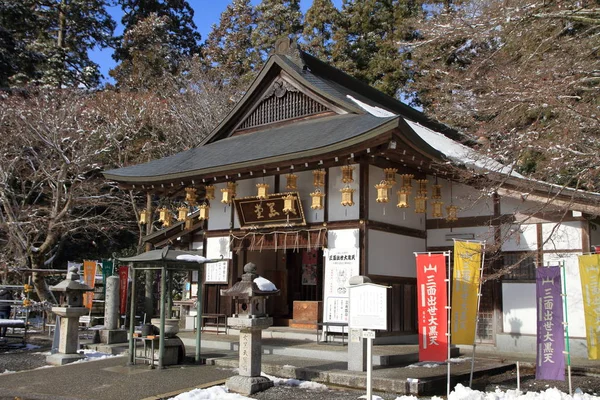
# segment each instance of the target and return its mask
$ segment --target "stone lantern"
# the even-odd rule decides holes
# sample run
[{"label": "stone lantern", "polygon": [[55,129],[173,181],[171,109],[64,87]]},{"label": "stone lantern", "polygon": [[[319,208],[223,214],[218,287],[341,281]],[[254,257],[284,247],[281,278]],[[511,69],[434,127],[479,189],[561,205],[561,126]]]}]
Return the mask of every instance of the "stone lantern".
[{"label": "stone lantern", "polygon": [[227,380],[226,385],[230,391],[248,395],[267,389],[273,385],[273,381],[261,376],[261,356],[262,352],[261,341],[262,330],[267,328],[273,324],[273,319],[266,314],[266,300],[268,296],[279,295],[280,291],[274,287],[260,288],[255,282],[256,278],[262,279],[256,273],[256,264],[249,263],[244,266],[244,273],[241,280],[228,289],[221,290],[221,296],[233,296],[235,307],[235,314],[226,320],[229,326],[240,331],[239,360],[239,375]]},{"label": "stone lantern", "polygon": [[88,313],[90,311],[83,304],[84,292],[93,291],[92,288],[79,282],[80,278],[76,267],[69,270],[65,280],[54,286],[50,287],[50,291],[61,292],[61,304],[51,308],[52,312],[61,317],[60,320],[59,341],[58,352],[47,357],[47,362],[56,365],[62,365],[76,361],[86,357],[78,353],[79,317]]}]

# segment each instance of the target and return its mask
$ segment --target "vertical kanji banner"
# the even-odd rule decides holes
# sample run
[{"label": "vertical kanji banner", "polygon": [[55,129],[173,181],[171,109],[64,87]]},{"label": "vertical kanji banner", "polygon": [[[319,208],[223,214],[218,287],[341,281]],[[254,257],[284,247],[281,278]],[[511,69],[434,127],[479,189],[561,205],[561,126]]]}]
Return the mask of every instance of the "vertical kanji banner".
[{"label": "vertical kanji banner", "polygon": [[595,360],[600,359],[600,350],[599,346],[600,334],[600,328],[599,324],[600,318],[600,254],[592,254],[579,256],[579,264],[585,319],[588,354],[588,358]]},{"label": "vertical kanji banner", "polygon": [[447,303],[446,266],[447,255],[441,253],[433,254],[425,253],[416,255],[417,273],[419,330],[419,361],[446,361],[448,356],[448,320],[446,307]]},{"label": "vertical kanji banner", "polygon": [[102,268],[103,288],[103,294],[106,295],[106,284],[107,278],[113,275],[113,261],[111,260],[102,260]]},{"label": "vertical kanji banner", "polygon": [[118,269],[119,278],[120,282],[120,314],[126,314],[127,300],[128,280],[128,274],[129,266],[120,266]]},{"label": "vertical kanji banner", "polygon": [[[84,283],[91,288],[95,288],[95,280],[97,265],[97,261],[93,260],[84,260],[83,264],[84,276]],[[84,307],[91,309],[93,304],[94,291],[90,291],[85,293],[84,294]]]},{"label": "vertical kanji banner", "polygon": [[472,345],[475,341],[475,333],[476,327],[478,294],[480,284],[482,251],[483,247],[482,243],[476,242],[471,242],[455,241],[454,246],[454,265],[452,285],[451,333],[451,343]]},{"label": "vertical kanji banner", "polygon": [[537,335],[536,379],[551,380],[565,380],[565,364],[564,353],[565,346],[563,321],[563,305],[561,293],[561,271],[559,266],[537,267],[536,274]]}]

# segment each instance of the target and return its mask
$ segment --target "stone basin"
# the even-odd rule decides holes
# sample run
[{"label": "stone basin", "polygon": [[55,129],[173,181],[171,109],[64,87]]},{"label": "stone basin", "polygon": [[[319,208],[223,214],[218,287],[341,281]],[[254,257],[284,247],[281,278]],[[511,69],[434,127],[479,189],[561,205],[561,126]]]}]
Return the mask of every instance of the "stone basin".
[{"label": "stone basin", "polygon": [[[173,318],[171,319],[165,319],[165,337],[175,337],[179,330],[179,319]],[[160,318],[152,318],[151,321],[152,325],[156,327],[159,332],[160,330]]]}]

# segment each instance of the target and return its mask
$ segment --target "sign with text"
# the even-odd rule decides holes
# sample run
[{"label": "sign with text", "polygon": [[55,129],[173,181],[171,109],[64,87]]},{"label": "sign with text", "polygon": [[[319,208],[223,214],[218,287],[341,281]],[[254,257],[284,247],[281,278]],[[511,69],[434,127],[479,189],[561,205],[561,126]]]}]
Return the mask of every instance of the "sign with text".
[{"label": "sign with text", "polygon": [[[93,260],[84,260],[83,264],[84,272],[84,283],[91,288],[95,288],[95,281],[97,266],[97,261]],[[83,294],[84,298],[84,307],[91,309],[93,304],[94,291],[90,291]]]},{"label": "sign with text", "polygon": [[209,283],[213,284],[218,283],[228,283],[228,269],[229,261],[220,261],[213,263],[205,263],[205,283]]},{"label": "sign with text", "polygon": [[551,380],[565,380],[565,361],[563,353],[565,348],[563,321],[563,305],[561,293],[560,266],[552,266],[550,267],[537,267],[536,272],[536,294],[537,316],[537,346],[536,379]]},{"label": "sign with text", "polygon": [[448,354],[448,319],[446,307],[447,303],[446,267],[447,263],[447,255],[440,253],[424,253],[416,255],[418,299],[419,350],[419,361],[446,361]]},{"label": "sign with text", "polygon": [[128,282],[129,266],[119,266],[118,270],[120,285],[120,314],[126,314],[127,302]]},{"label": "sign with text", "polygon": [[[306,225],[306,223],[298,191],[288,193],[283,193],[271,194],[265,199],[260,199],[257,197],[234,198],[233,200],[241,228],[244,229],[260,227],[277,227],[295,225]],[[293,196],[292,204],[293,211],[284,212],[285,198],[290,195]]]},{"label": "sign with text", "polygon": [[328,250],[325,259],[325,272],[323,294],[324,301],[323,322],[336,322],[347,323],[349,307],[348,292],[349,280],[351,276],[359,275],[360,270],[359,249],[355,248],[338,249],[334,248]]},{"label": "sign with text", "polygon": [[387,330],[387,288],[389,287],[370,283],[363,283],[365,284],[349,285],[349,328],[358,328],[374,330]]},{"label": "sign with text", "polygon": [[594,360],[600,359],[600,263],[600,254],[591,254],[589,255],[583,255],[579,256],[579,267],[581,279],[582,292],[585,320],[588,354],[588,358]]}]

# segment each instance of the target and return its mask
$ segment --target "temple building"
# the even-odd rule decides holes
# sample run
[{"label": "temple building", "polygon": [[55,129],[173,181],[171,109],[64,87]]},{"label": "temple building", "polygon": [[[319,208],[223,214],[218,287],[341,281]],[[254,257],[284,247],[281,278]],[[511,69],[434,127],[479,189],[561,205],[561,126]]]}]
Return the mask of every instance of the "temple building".
[{"label": "temple building", "polygon": [[[391,342],[417,333],[417,300],[415,252],[452,250],[454,239],[486,241],[485,276],[494,277],[484,282],[477,340],[508,350],[535,350],[535,267],[557,259],[566,261],[570,319],[583,321],[577,255],[590,251],[592,243],[600,243],[600,231],[594,219],[600,209],[600,195],[531,180],[477,152],[476,143],[418,111],[298,49],[294,42],[281,39],[260,73],[228,116],[205,138],[200,146],[165,158],[104,172],[106,178],[124,187],[171,199],[174,209],[146,210],[146,221],[160,217],[166,228],[147,237],[145,241],[159,247],[173,242],[188,249],[201,249],[207,258],[225,257],[222,262],[206,266],[205,275],[192,277],[192,296],[201,286],[205,312],[232,315],[232,302],[219,296],[219,290],[233,285],[243,273],[243,266],[251,261],[259,267],[258,273],[274,283],[282,293],[267,305],[276,325],[311,329],[317,320],[345,322],[348,316],[348,279],[357,274],[369,276],[373,282],[391,286],[388,297],[388,331],[378,333],[378,340]],[[585,327],[572,325],[571,338],[585,346]]]}]

